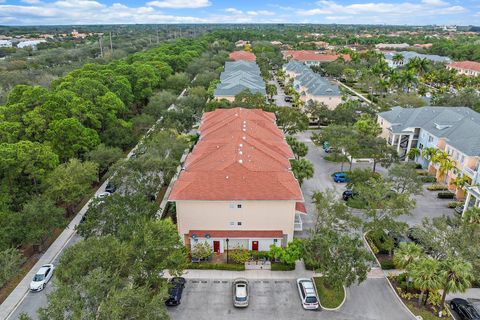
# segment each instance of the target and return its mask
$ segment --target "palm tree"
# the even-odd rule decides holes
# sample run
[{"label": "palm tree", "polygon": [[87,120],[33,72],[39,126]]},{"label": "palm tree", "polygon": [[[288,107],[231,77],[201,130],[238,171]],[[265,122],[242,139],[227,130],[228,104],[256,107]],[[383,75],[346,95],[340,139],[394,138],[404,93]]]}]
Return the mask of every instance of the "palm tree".
[{"label": "palm tree", "polygon": [[471,264],[459,258],[448,258],[440,264],[440,274],[442,282],[442,286],[443,291],[440,306],[439,315],[441,315],[444,307],[446,297],[447,293],[464,292],[471,287],[471,282],[474,278],[472,273],[473,269]]},{"label": "palm tree", "polygon": [[300,159],[298,160],[291,160],[291,163],[292,171],[295,177],[298,181],[301,187],[302,183],[306,179],[312,178],[314,174],[314,168],[313,164],[309,161],[305,159]]},{"label": "palm tree", "polygon": [[423,250],[420,246],[413,242],[406,243],[402,242],[399,247],[394,253],[393,260],[394,264],[397,268],[404,269],[407,274],[407,290],[408,292],[409,275],[409,271],[413,264],[421,258],[423,254]]},{"label": "palm tree", "polygon": [[480,225],[480,207],[473,207],[466,210],[462,218],[463,218],[464,222],[468,223],[470,225]]},{"label": "palm tree", "polygon": [[400,64],[401,61],[403,64],[404,59],[404,57],[401,53],[397,53],[393,56],[392,61],[396,63],[396,64]]},{"label": "palm tree", "polygon": [[416,157],[420,156],[421,152],[420,149],[416,148],[411,148],[407,154],[408,158],[412,158],[410,159],[415,160],[416,158]]},{"label": "palm tree", "polygon": [[428,161],[427,168],[434,158],[438,151],[438,149],[432,147],[428,147],[423,149],[422,149],[421,153],[422,157],[423,157]]},{"label": "palm tree", "polygon": [[419,305],[421,305],[425,291],[427,294],[424,305],[428,299],[429,292],[432,290],[436,290],[440,289],[441,285],[441,280],[439,276],[439,261],[434,259],[431,257],[426,256],[414,263],[411,269],[411,275],[414,284],[421,292],[418,302]]},{"label": "palm tree", "polygon": [[448,177],[448,172],[453,169],[456,165],[456,161],[450,158],[447,152],[441,151],[435,156],[435,160],[439,165],[439,179],[443,178],[444,176],[445,180],[444,180],[446,184]]}]

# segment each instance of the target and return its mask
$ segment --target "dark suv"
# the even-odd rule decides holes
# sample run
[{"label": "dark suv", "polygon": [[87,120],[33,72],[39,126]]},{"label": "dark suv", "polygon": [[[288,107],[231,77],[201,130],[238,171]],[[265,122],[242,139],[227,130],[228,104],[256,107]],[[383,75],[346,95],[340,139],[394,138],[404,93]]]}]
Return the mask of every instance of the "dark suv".
[{"label": "dark suv", "polygon": [[176,306],[180,304],[183,290],[185,286],[186,281],[184,278],[180,277],[174,277],[169,280],[169,285],[170,287],[168,292],[169,296],[165,303],[168,306]]},{"label": "dark suv", "polygon": [[478,311],[466,300],[459,298],[455,298],[450,301],[450,308],[458,314],[461,320],[480,320],[480,315]]}]

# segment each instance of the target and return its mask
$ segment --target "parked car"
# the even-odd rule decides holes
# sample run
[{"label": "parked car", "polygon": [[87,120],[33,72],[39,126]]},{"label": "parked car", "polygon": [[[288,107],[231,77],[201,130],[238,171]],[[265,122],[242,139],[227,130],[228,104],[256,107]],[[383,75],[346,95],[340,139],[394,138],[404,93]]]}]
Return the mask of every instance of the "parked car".
[{"label": "parked car", "polygon": [[233,303],[234,307],[248,307],[249,301],[249,291],[248,282],[247,280],[242,278],[238,278],[233,281]]},{"label": "parked car", "polygon": [[329,146],[323,150],[327,153],[334,153],[338,150],[337,149]]},{"label": "parked car", "polygon": [[329,142],[328,141],[324,141],[322,145],[322,148],[325,150],[329,148]]},{"label": "parked car", "polygon": [[285,96],[284,99],[285,102],[292,102],[293,100],[294,99],[290,96]]},{"label": "parked car", "polygon": [[174,277],[169,280],[169,283],[170,287],[168,292],[169,296],[165,303],[168,306],[176,306],[180,304],[183,291],[186,281],[184,278],[180,277]]},{"label": "parked car", "polygon": [[334,182],[338,183],[343,182],[349,182],[352,180],[348,177],[347,173],[343,172],[336,172],[333,174],[332,175]]},{"label": "parked car", "polygon": [[464,205],[458,205],[460,206],[455,207],[454,211],[458,214],[462,214],[464,210]]},{"label": "parked car", "polygon": [[98,200],[99,199],[103,199],[110,195],[110,192],[105,192],[107,191],[103,192],[97,195]]},{"label": "parked car", "polygon": [[272,98],[268,98],[268,102],[270,103],[274,103],[275,101],[276,100]]},{"label": "parked car", "polygon": [[468,302],[467,300],[459,298],[455,298],[451,300],[449,304],[451,309],[457,313],[461,320],[480,320],[480,313],[475,309],[473,305]]},{"label": "parked car", "polygon": [[354,198],[355,194],[356,195],[358,194],[352,190],[348,189],[346,190],[342,193],[342,196],[343,200],[347,201],[352,198]]},{"label": "parked car", "polygon": [[46,264],[42,266],[34,276],[30,284],[30,290],[33,291],[42,291],[45,287],[47,283],[51,278],[53,274],[54,269],[54,265],[52,264]]},{"label": "parked car", "polygon": [[319,303],[313,283],[312,279],[304,278],[301,278],[297,279],[297,284],[301,301],[302,301],[302,305],[304,309],[311,310],[315,310],[319,308]]},{"label": "parked car", "polygon": [[116,191],[116,187],[110,182],[108,182],[105,188],[105,191],[110,193],[114,193]]}]

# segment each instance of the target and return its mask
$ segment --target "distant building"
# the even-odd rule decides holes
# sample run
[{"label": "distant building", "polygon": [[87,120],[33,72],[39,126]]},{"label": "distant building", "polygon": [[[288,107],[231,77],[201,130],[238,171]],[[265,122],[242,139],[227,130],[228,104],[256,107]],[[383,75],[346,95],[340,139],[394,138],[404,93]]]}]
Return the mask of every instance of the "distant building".
[{"label": "distant building", "polygon": [[[411,59],[416,58],[426,59],[433,62],[448,63],[453,62],[450,58],[442,56],[426,54],[422,54],[412,51],[390,51],[388,52],[384,52],[384,57],[390,67],[393,68],[407,64]],[[400,61],[394,61],[393,57],[397,54],[401,54],[404,59]]]},{"label": "distant building", "polygon": [[229,56],[231,60],[238,61],[242,60],[247,61],[256,61],[256,57],[254,53],[246,51],[232,51]]},{"label": "distant building", "polygon": [[469,61],[460,61],[458,62],[454,62],[447,65],[447,69],[451,70],[452,69],[456,70],[461,74],[463,74],[469,76],[479,76],[480,74],[480,64],[479,62]]},{"label": "distant building", "polygon": [[249,46],[250,44],[250,42],[249,41],[241,40],[237,40],[239,41],[235,42],[235,46],[238,47],[243,47],[248,44]]},{"label": "distant building", "polygon": [[414,47],[424,48],[428,48],[432,47],[433,44],[431,43],[428,43],[424,44],[414,44]]},{"label": "distant building", "polygon": [[279,41],[271,41],[270,43],[273,45],[282,45],[283,43]]},{"label": "distant building", "polygon": [[375,48],[382,50],[383,49],[405,49],[410,47],[410,45],[406,43],[396,44],[387,44],[381,43],[376,45],[375,44]]},{"label": "distant building", "polygon": [[335,109],[342,101],[341,93],[337,84],[332,82],[325,78],[314,72],[307,66],[300,62],[292,60],[283,66],[283,70],[287,76],[294,79],[293,86],[296,91],[300,94],[300,99],[308,104],[311,101],[325,104],[331,110]]},{"label": "distant building", "polygon": [[234,101],[236,95],[243,91],[247,90],[254,94],[259,93],[265,96],[266,94],[265,83],[260,74],[260,70],[257,64],[253,61],[247,61],[241,60],[239,61],[227,61],[225,64],[225,69],[220,76],[220,82],[214,90],[214,97],[217,99],[226,99],[231,102]]},{"label": "distant building", "polygon": [[350,61],[350,55],[346,54],[342,55],[336,54],[327,54],[313,50],[287,50],[282,52],[283,58],[287,60],[293,60],[301,62],[308,66],[319,65],[323,63],[336,61],[341,55],[346,61]]},{"label": "distant building", "polygon": [[45,43],[47,41],[42,39],[43,40],[28,40],[19,42],[17,45],[18,48],[24,48],[29,47],[36,48],[37,45],[41,43]]},{"label": "distant building", "polygon": [[13,45],[11,40],[0,40],[0,47],[12,47]]}]

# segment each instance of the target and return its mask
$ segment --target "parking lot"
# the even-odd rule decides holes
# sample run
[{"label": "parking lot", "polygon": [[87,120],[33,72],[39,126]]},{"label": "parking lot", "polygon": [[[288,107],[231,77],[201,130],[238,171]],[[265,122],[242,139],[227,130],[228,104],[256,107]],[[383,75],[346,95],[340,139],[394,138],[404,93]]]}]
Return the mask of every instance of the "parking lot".
[{"label": "parking lot", "polygon": [[181,320],[203,319],[207,320],[224,319],[254,319],[271,320],[311,319],[378,320],[382,319],[399,320],[406,320],[410,319],[409,315],[393,294],[390,288],[385,285],[385,279],[368,279],[359,286],[353,286],[348,289],[346,304],[338,311],[307,311],[302,308],[295,280],[250,280],[250,303],[248,308],[242,309],[234,308],[232,302],[232,282],[228,280],[199,280],[188,280],[184,290],[181,304],[176,307],[170,307],[169,311],[172,319]]}]

